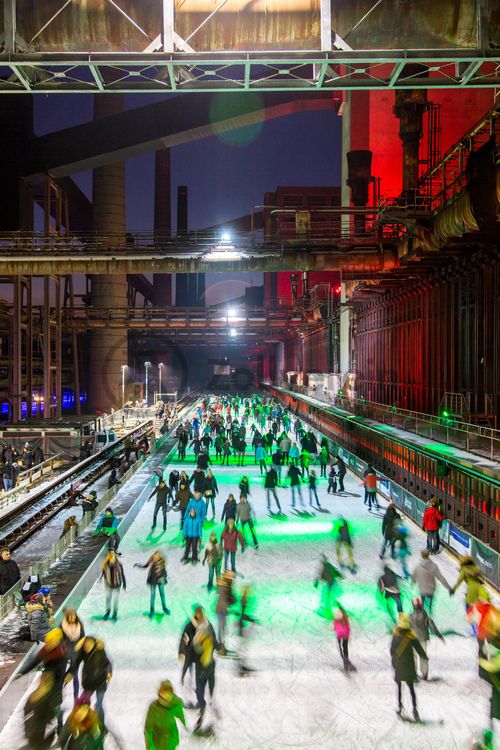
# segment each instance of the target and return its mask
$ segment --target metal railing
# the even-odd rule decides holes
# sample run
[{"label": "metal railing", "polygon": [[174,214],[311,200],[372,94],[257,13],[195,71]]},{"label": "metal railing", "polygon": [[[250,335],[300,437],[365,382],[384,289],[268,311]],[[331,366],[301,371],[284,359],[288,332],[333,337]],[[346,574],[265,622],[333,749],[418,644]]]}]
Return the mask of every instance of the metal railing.
[{"label": "metal railing", "polygon": [[470,452],[495,460],[500,460],[500,431],[489,427],[399,408],[397,405],[391,406],[358,398],[339,397],[328,392],[321,392],[305,386],[295,386],[284,384],[282,389],[312,398],[328,405],[337,407],[357,416],[361,416],[401,430]]},{"label": "metal railing", "polygon": [[[48,574],[52,565],[71,547],[77,536],[81,535],[93,522],[97,514],[105,508],[123,485],[134,475],[148,457],[160,450],[164,442],[168,439],[169,435],[164,435],[155,441],[148,454],[140,457],[128,470],[123,476],[120,485],[116,485],[104,493],[95,512],[84,514],[76,527],[71,527],[68,532],[52,545],[44,558],[31,566],[28,570],[12,588],[0,597],[0,620],[4,619],[17,606],[15,594],[19,591],[32,575],[38,575],[42,578]],[[173,423],[174,427],[178,422],[179,418]]]},{"label": "metal railing", "polygon": [[33,484],[38,483],[45,476],[52,479],[56,470],[60,468],[62,464],[59,454],[55,455],[47,459],[42,463],[24,472],[20,473],[15,487],[4,494],[0,498],[0,519],[9,508],[15,504],[20,495],[24,494],[28,494]]}]

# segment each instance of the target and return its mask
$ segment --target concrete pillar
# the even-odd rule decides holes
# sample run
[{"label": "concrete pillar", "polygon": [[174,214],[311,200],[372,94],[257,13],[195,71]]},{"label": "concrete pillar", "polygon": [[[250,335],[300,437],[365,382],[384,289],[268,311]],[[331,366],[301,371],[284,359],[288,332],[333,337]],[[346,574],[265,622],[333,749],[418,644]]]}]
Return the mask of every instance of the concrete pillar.
[{"label": "concrete pillar", "polygon": [[[88,404],[90,411],[100,410],[109,411],[111,407],[120,408],[122,399],[121,386],[122,377],[121,366],[128,363],[128,336],[126,330],[111,330],[104,329],[92,331],[90,341]],[[93,172],[93,230],[103,236],[111,236],[114,243],[125,242],[126,220],[125,189],[125,164],[121,162],[96,168]],[[127,278],[125,274],[114,274],[109,276],[93,275],[91,281],[91,304],[96,307],[127,307]],[[119,113],[123,110],[123,96],[118,94],[111,95],[96,95],[94,99],[94,120]]]},{"label": "concrete pillar", "polygon": [[[170,149],[162,149],[155,152],[155,161],[154,226],[155,237],[161,242],[170,236],[171,230],[171,204]],[[171,274],[153,274],[153,305],[159,307],[172,305],[172,279]]]},{"label": "concrete pillar", "polygon": [[340,339],[340,367],[341,383],[343,386],[350,369],[350,351],[351,347],[350,336],[350,308],[344,304],[347,300],[347,294],[346,283],[342,281],[341,288],[341,292],[340,323],[339,329]]}]

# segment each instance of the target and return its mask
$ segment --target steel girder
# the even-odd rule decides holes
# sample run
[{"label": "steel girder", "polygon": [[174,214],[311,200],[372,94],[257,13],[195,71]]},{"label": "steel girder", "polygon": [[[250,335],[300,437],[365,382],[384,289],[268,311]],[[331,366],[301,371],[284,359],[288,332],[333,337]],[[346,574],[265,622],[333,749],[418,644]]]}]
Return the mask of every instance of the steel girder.
[{"label": "steel girder", "polygon": [[[143,91],[170,93],[186,91],[220,92],[231,91],[315,91],[435,88],[494,88],[500,86],[500,52],[496,50],[449,50],[367,50],[302,52],[221,52],[173,53],[155,52],[133,53],[53,53],[49,54],[30,52],[0,54],[0,93],[87,93],[114,92],[131,93]],[[418,74],[410,64],[419,64]]]}]

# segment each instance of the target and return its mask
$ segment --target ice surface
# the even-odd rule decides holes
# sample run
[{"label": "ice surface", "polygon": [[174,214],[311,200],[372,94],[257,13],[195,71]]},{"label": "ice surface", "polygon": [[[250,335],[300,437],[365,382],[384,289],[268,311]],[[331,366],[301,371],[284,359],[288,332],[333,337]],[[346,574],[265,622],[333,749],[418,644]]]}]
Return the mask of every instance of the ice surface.
[{"label": "ice surface", "polygon": [[[257,516],[258,551],[250,546],[237,556],[237,592],[247,582],[255,588],[254,614],[259,620],[249,641],[248,662],[255,671],[241,679],[232,659],[217,659],[215,701],[220,718],[209,707],[206,722],[214,721],[215,737],[209,741],[190,736],[198,712],[186,710],[188,730],[181,729],[180,749],[203,747],[232,750],[288,750],[298,748],[347,750],[396,749],[464,750],[470,746],[470,738],[488,722],[489,688],[477,675],[477,646],[464,619],[463,590],[452,599],[440,587],[435,600],[434,619],[446,637],[445,644],[433,637],[429,647],[431,681],[416,685],[420,716],[430,722],[422,726],[403,723],[395,716],[396,693],[389,653],[391,621],[376,595],[376,582],[382,566],[379,557],[381,517],[369,514],[363,503],[359,479],[348,473],[344,496],[327,496],[325,479],[319,482],[320,501],[326,510],[304,518],[290,512],[290,489],[278,489],[286,519],[267,516],[264,488],[250,455],[244,468],[214,468],[219,484],[216,532],[223,530],[219,520],[223,502],[229,491],[237,495],[238,480],[245,471],[251,478],[251,501]],[[115,670],[105,700],[107,723],[124,750],[142,749],[144,717],[161,679],[170,678],[179,694],[190,702],[195,696],[188,684],[181,688],[177,648],[180,634],[195,601],[204,605],[215,626],[215,593],[205,591],[207,567],[180,565],[179,513],[169,512],[167,533],[150,532],[153,504],[146,504],[121,544],[128,589],[121,597],[118,623],[102,621],[104,594],[102,582],[96,584],[79,610],[88,632],[103,638]],[[331,532],[332,522],[341,512],[352,522],[358,575],[347,574],[338,596],[351,615],[350,656],[359,671],[348,678],[344,676],[331,621],[319,613],[320,590],[312,586],[322,552],[335,562],[335,551]],[[146,584],[147,571],[133,567],[134,562],[144,563],[155,548],[167,554],[169,579],[166,593],[172,616],[148,620],[149,593]],[[23,745],[22,712],[20,705],[0,736],[1,750],[15,750]],[[410,523],[411,568],[416,565],[425,537]],[[448,581],[455,582],[458,565],[445,551],[436,559]],[[228,648],[239,648],[233,619],[229,627]],[[65,690],[65,709],[71,708],[72,686]],[[413,588],[406,588],[405,610],[409,611]],[[204,542],[212,526],[205,525]],[[302,489],[307,503],[307,486]]]}]

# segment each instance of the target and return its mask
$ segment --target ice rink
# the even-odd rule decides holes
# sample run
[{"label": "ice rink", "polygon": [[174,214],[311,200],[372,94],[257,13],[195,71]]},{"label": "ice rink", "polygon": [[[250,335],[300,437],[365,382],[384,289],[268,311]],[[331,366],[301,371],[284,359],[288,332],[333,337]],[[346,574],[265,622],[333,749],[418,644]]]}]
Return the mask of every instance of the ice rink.
[{"label": "ice rink", "polygon": [[[267,514],[263,481],[249,454],[244,467],[213,467],[219,486],[216,524],[206,523],[203,534],[204,544],[212,527],[220,534],[222,504],[230,491],[238,497],[238,481],[244,472],[251,478],[251,501],[257,518],[258,551],[250,544],[243,555],[238,551],[236,592],[250,582],[254,595],[253,615],[259,619],[249,639],[248,663],[255,671],[239,678],[233,659],[217,658],[215,704],[207,709],[206,723],[213,723],[215,734],[210,739],[191,736],[198,712],[186,710],[187,730],[181,729],[180,749],[206,747],[230,750],[289,750],[293,748],[349,750],[400,749],[465,750],[487,721],[490,689],[477,675],[477,645],[464,618],[463,588],[452,599],[441,586],[438,590],[432,615],[446,638],[444,643],[432,636],[429,647],[431,679],[416,686],[422,726],[403,722],[396,716],[396,692],[389,652],[391,622],[384,605],[377,597],[376,582],[383,566],[378,556],[381,540],[381,516],[368,513],[359,480],[348,472],[344,495],[327,496],[325,478],[319,483],[319,497],[325,511],[302,515],[292,513],[290,488],[277,489],[285,516],[272,518]],[[188,702],[195,700],[188,682],[182,689],[177,652],[180,635],[194,603],[202,603],[215,626],[216,593],[206,591],[207,567],[183,565],[178,513],[169,512],[167,533],[150,531],[154,502],[145,505],[121,545],[128,590],[121,595],[118,622],[103,621],[105,588],[98,581],[78,611],[88,633],[103,639],[114,670],[105,699],[106,722],[124,750],[144,748],[143,729],[145,714],[162,678],[170,678],[179,694]],[[336,563],[332,524],[340,513],[351,521],[358,574],[346,573],[338,597],[351,616],[350,656],[358,671],[349,677],[344,676],[331,621],[319,607],[321,590],[313,587],[321,553]],[[168,565],[167,603],[173,614],[148,620],[149,592],[146,583],[147,571],[133,567],[134,563],[144,563],[156,548],[166,553]],[[1,750],[17,750],[24,745],[21,704],[0,736]],[[424,545],[424,535],[410,523],[411,571],[420,559],[419,551]],[[435,559],[449,582],[455,584],[458,565],[445,551]],[[228,649],[239,648],[233,619],[229,621]],[[416,589],[405,585],[404,607],[409,613]],[[65,688],[65,709],[71,708],[72,687]],[[308,503],[308,489],[303,485],[304,501]],[[400,573],[399,562],[389,563]],[[411,709],[408,693],[404,704]],[[191,472],[194,463],[185,461]]]}]

